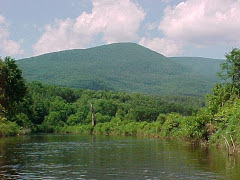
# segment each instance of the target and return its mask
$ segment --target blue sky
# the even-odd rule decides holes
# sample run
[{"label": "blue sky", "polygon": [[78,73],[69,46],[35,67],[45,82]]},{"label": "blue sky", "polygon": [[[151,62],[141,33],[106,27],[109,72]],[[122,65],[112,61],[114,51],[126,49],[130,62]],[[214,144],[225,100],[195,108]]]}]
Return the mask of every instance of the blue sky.
[{"label": "blue sky", "polygon": [[2,57],[10,55],[15,58],[20,58],[34,56],[45,53],[69,49],[87,48],[110,43],[121,42],[135,42],[167,56],[196,56],[216,58],[224,58],[224,54],[229,51],[234,47],[240,47],[240,0],[137,0],[33,0],[0,0],[0,54]]}]

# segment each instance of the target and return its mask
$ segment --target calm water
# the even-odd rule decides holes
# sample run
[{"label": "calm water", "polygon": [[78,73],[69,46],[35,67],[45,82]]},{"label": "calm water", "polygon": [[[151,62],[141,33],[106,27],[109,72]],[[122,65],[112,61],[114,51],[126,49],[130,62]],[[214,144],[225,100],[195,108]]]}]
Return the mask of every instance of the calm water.
[{"label": "calm water", "polygon": [[37,135],[33,136],[6,138],[0,139],[0,179],[240,179],[240,161],[238,157],[229,157],[222,151],[216,149],[204,148],[195,148],[185,143],[169,141],[165,141],[158,139],[149,139],[126,137],[96,136],[98,137],[76,135]]}]

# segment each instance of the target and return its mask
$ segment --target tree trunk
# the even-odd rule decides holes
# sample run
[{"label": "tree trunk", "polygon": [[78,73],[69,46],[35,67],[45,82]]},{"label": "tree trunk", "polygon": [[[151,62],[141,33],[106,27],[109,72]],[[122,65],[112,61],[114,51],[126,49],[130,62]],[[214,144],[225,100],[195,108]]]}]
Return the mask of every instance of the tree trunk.
[{"label": "tree trunk", "polygon": [[90,105],[92,114],[92,126],[94,127],[96,124],[95,112],[93,106],[93,105],[90,101]]}]

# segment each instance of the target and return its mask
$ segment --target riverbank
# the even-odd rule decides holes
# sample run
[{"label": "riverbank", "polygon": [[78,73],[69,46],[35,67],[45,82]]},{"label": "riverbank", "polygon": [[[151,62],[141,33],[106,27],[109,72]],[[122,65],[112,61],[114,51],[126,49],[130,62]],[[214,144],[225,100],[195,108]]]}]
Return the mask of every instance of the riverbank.
[{"label": "riverbank", "polygon": [[[31,129],[33,133],[36,132],[69,133],[78,134],[114,135],[148,137],[165,138],[178,139],[201,145],[213,145],[218,147],[225,148],[231,154],[240,152],[240,120],[240,99],[236,98],[225,101],[222,106],[215,109],[216,105],[214,107],[209,103],[216,104],[212,99],[216,101],[216,97],[214,94],[208,97],[207,106],[201,109],[195,114],[191,116],[185,116],[178,113],[159,114],[156,120],[151,122],[143,121],[129,120],[125,117],[118,113],[106,122],[106,116],[101,116],[98,114],[96,115],[97,125],[93,128],[91,123],[81,123],[71,126],[66,123],[58,124],[54,115],[51,119],[59,126],[53,126],[54,124],[45,123],[26,129],[17,126],[15,122],[10,122],[6,121],[0,125],[0,131],[4,133],[5,136],[10,135],[25,134],[29,134]],[[70,120],[75,120],[76,116],[70,116]],[[218,103],[222,104],[220,100]],[[47,117],[46,122],[49,120]],[[56,113],[62,112],[60,111]]]},{"label": "riverbank", "polygon": [[[14,122],[4,121],[0,122],[0,131],[2,136],[4,136],[30,133],[30,131],[35,132],[69,133],[76,134],[116,135],[127,136],[138,136],[162,138],[167,138],[184,140],[195,144],[208,145],[208,144],[224,148],[231,154],[240,152],[240,100],[238,96],[230,98],[228,101],[224,100],[220,101],[215,97],[218,97],[218,92],[217,95],[209,95],[207,101],[207,106],[201,109],[196,113],[191,116],[185,116],[178,113],[159,114],[155,121],[139,121],[126,119],[131,116],[126,115],[124,116],[120,113],[116,113],[114,117],[103,116],[97,112],[96,117],[97,123],[93,129],[91,122],[89,123],[84,122],[73,125],[69,125],[67,122],[70,121],[78,121],[78,117],[74,115],[69,116],[68,120],[66,123],[60,123],[57,121],[57,117],[53,112],[51,119],[47,115],[45,118],[45,122],[37,126],[33,126],[30,128],[23,128],[19,126]],[[215,90],[220,91],[223,86],[217,86]],[[62,113],[61,109],[55,113]],[[55,122],[50,125],[49,120]],[[216,106],[216,101],[220,106]],[[88,122],[89,122],[90,118],[88,115]]]},{"label": "riverbank", "polygon": [[178,114],[171,114],[167,115],[164,115],[155,122],[133,122],[121,121],[120,119],[116,118],[110,122],[99,123],[93,128],[91,124],[85,125],[65,126],[55,131],[61,133],[84,134],[88,134],[118,136],[131,136],[142,137],[170,139],[184,140],[192,144],[203,146],[207,146],[209,145],[221,148],[226,150],[228,154],[240,154],[240,145],[236,139],[236,136],[232,137],[232,135],[228,135],[226,131],[222,133],[222,136],[219,136],[218,132],[213,125],[209,123],[201,129],[202,124],[197,121],[195,116],[191,116],[185,117]]}]

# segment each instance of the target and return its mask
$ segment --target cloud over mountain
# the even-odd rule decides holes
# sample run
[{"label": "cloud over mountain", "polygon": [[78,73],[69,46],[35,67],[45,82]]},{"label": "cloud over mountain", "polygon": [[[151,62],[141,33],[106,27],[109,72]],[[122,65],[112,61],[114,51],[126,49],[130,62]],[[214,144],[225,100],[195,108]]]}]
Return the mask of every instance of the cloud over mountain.
[{"label": "cloud over mountain", "polygon": [[145,13],[142,8],[135,3],[129,0],[92,0],[93,8],[91,13],[83,12],[75,19],[56,20],[53,25],[48,25],[45,27],[45,31],[38,41],[33,47],[34,54],[36,55],[44,53],[49,52],[57,51],[66,49],[81,48],[85,46],[93,40],[95,36],[101,36],[101,40],[105,43],[121,42],[126,41],[133,41],[139,38],[138,37],[137,33],[141,23],[144,19]]},{"label": "cloud over mountain", "polygon": [[158,52],[166,56],[174,56],[180,54],[182,50],[181,48],[182,48],[180,44],[178,44],[174,41],[168,39],[162,38],[155,38],[151,39],[145,38],[141,38],[141,41],[140,39],[139,44],[157,52]]}]

